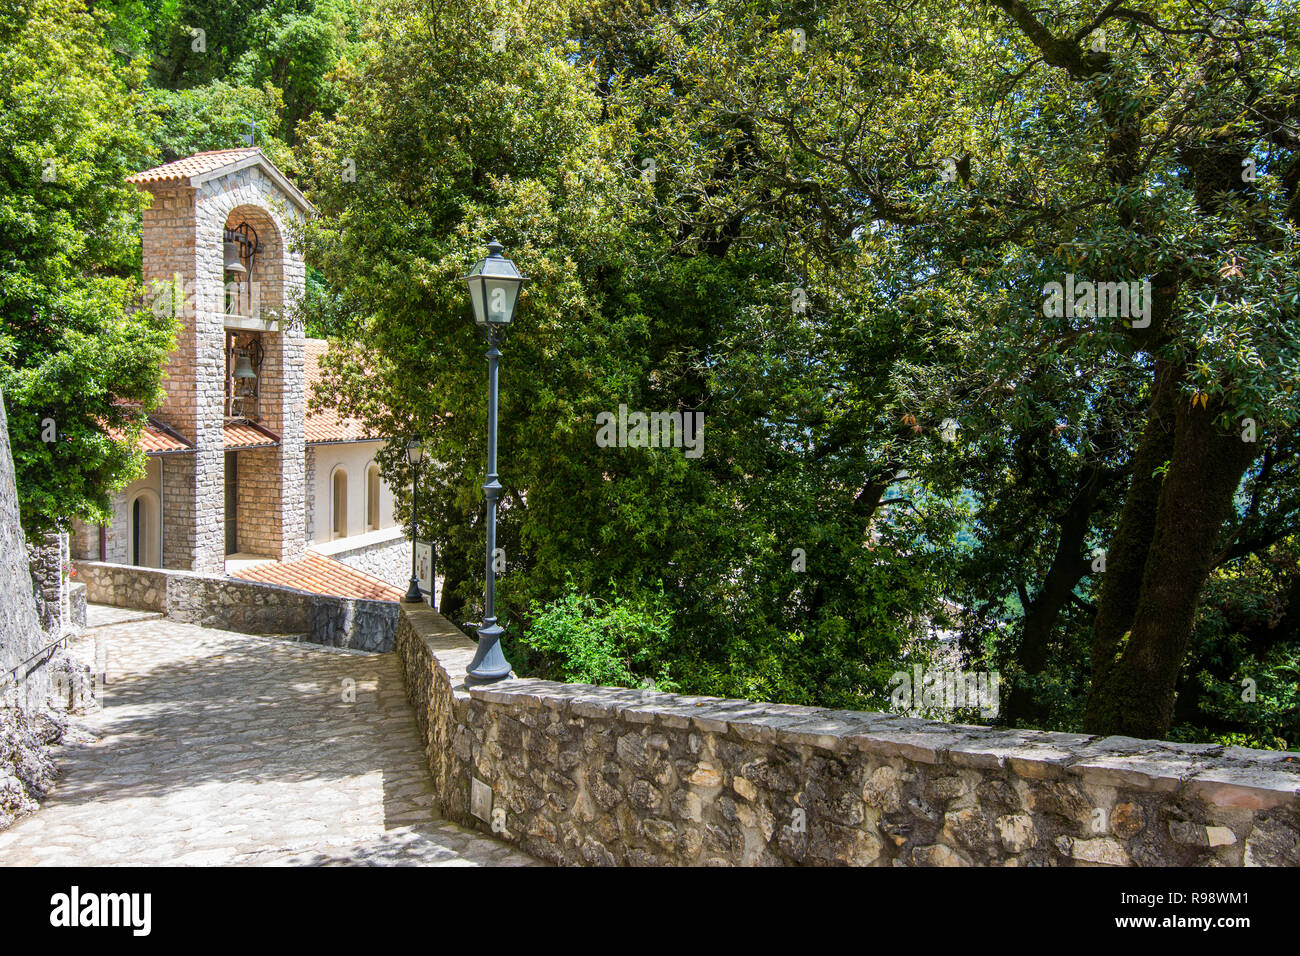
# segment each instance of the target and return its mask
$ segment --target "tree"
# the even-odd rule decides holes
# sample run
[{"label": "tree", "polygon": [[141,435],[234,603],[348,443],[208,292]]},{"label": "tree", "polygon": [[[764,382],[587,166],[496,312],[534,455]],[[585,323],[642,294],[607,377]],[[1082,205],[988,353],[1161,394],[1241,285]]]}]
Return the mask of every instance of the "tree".
[{"label": "tree", "polygon": [[[1034,470],[1016,488],[1047,491],[1041,474],[1065,490],[1045,498],[1058,526],[1058,559],[1033,595],[1025,588],[1024,655],[1030,665],[1043,657],[1045,626],[1070,599],[1088,543],[1105,545],[1105,571],[1087,575],[1098,599],[1090,647],[1092,674],[1085,730],[1156,737],[1169,729],[1177,684],[1203,587],[1234,513],[1234,499],[1251,463],[1295,428],[1296,312],[1297,142],[1296,6],[1244,7],[1221,15],[1160,3],[1031,9],[1017,0],[993,0],[952,16],[948,5],[781,6],[741,2],[663,21],[660,65],[634,95],[662,88],[667,169],[680,179],[678,219],[699,231],[742,215],[750,243],[774,242],[782,232],[805,235],[804,249],[828,265],[833,290],[880,282],[884,256],[906,263],[893,306],[943,295],[955,309],[928,316],[917,331],[961,347],[960,360],[917,365],[893,359],[914,397],[955,417],[983,442],[1041,443],[1042,429],[1063,428],[1073,476]],[[1077,311],[1050,308],[1049,283],[1074,279],[1134,283],[1148,296],[1142,309],[1112,312],[1081,297]],[[1109,450],[1134,420],[1097,414],[1113,387],[1141,397],[1141,439],[1126,454]],[[1108,522],[1101,485],[1119,466],[1127,477],[1117,521]],[[744,176],[716,176],[737,150],[743,150]],[[967,472],[966,487],[985,484],[989,476]],[[1242,440],[1248,423],[1261,438]]]},{"label": "tree", "polygon": [[[484,404],[475,342],[455,279],[495,231],[534,280],[507,350],[504,400],[506,607],[526,625],[573,587],[604,598],[614,578],[636,599],[661,592],[672,613],[671,678],[692,690],[859,707],[879,702],[888,673],[921,652],[932,628],[961,627],[968,660],[1013,672],[1009,719],[1147,736],[1168,733],[1185,662],[1208,579],[1233,575],[1273,594],[1289,589],[1245,568],[1300,529],[1289,491],[1297,421],[1297,92],[1294,3],[1211,14],[1163,2],[1029,8],[1015,0],[964,4],[816,3],[733,0],[705,5],[615,2],[497,8],[493,36],[466,9],[384,4],[337,75],[347,94],[337,118],[311,127],[302,151],[323,216],[313,236],[323,271],[341,292],[322,307],[352,341],[331,359],[331,389],[350,411],[393,433],[436,433],[430,522],[451,567],[473,568]],[[708,453],[701,459],[592,447],[591,419],[618,406],[705,413]],[[472,614],[474,585],[459,589]]]},{"label": "tree", "polygon": [[[502,543],[507,564],[498,599],[522,640],[572,588],[600,600],[624,600],[639,613],[672,615],[672,635],[661,648],[667,671],[645,674],[696,691],[852,706],[879,705],[903,647],[922,634],[926,603],[936,602],[932,550],[892,547],[927,524],[937,542],[952,531],[946,516],[903,513],[874,527],[880,545],[867,549],[864,536],[884,492],[861,495],[845,451],[836,449],[838,420],[815,409],[816,398],[840,375],[815,361],[810,318],[790,309],[790,290],[774,253],[717,237],[688,249],[654,214],[664,190],[643,161],[638,117],[612,103],[573,42],[573,4],[499,8],[491,35],[469,8],[394,2],[379,7],[361,45],[338,72],[347,93],[335,118],[308,125],[300,153],[321,218],[314,226],[312,253],[341,296],[328,313],[348,337],[326,357],[329,398],[388,435],[424,434],[434,465],[423,473],[422,514],[466,619],[478,608],[482,562],[481,493],[485,406],[482,350],[459,278],[494,234],[530,278],[502,363]],[[600,447],[596,417],[620,407],[704,417],[705,449],[698,459],[677,448]],[[400,456],[392,450],[380,462],[398,489],[409,484]],[[809,445],[801,415],[814,414],[816,448]],[[883,454],[878,475],[893,477]],[[886,348],[883,330],[871,347]]]},{"label": "tree", "polygon": [[[94,522],[109,518],[109,494],[143,473],[144,457],[135,444],[147,410],[161,398],[159,370],[175,339],[172,320],[127,308],[137,297],[139,197],[124,181],[145,153],[141,127],[122,118],[143,118],[141,103],[99,42],[96,19],[71,0],[39,0],[22,3],[0,2],[0,72],[7,78],[0,95],[0,315],[0,387],[6,398],[23,523],[29,534],[45,532],[76,518]],[[125,435],[121,442],[109,435],[114,428]]]}]

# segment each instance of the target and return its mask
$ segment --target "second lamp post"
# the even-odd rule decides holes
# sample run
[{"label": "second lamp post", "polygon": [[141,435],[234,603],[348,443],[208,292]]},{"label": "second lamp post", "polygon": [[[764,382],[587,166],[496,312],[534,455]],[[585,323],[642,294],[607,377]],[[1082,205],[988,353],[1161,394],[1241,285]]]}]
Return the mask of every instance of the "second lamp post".
[{"label": "second lamp post", "polygon": [[494,240],[488,244],[489,256],[479,261],[464,278],[468,286],[475,321],[485,332],[488,343],[488,447],[486,480],[484,486],[486,513],[486,544],[484,618],[479,629],[476,653],[467,671],[467,678],[478,683],[492,682],[508,676],[511,668],[500,647],[501,628],[495,614],[495,568],[497,500],[501,489],[497,473],[498,365],[500,355],[499,346],[513,318],[520,288],[526,279],[508,258],[501,257],[502,245]]},{"label": "second lamp post", "polygon": [[412,571],[407,594],[404,601],[413,603],[423,601],[417,574],[418,524],[417,496],[418,473],[423,451],[422,444],[418,438],[413,438],[407,441],[405,451],[407,460],[412,469],[412,518],[411,529],[412,551]]}]

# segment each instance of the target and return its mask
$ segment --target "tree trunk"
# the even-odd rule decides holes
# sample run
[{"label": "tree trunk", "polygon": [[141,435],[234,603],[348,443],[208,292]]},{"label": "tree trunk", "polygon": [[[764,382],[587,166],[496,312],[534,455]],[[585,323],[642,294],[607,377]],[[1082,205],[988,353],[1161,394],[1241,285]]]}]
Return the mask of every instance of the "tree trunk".
[{"label": "tree trunk", "polygon": [[[1170,464],[1160,497],[1131,626],[1119,639],[1107,660],[1094,660],[1094,678],[1084,730],[1090,733],[1160,738],[1168,733],[1174,705],[1175,688],[1189,641],[1201,590],[1212,567],[1222,526],[1231,513],[1234,495],[1257,446],[1243,441],[1235,430],[1225,430],[1213,421],[1222,409],[1215,405],[1203,409],[1180,401],[1175,421],[1175,439]],[[1118,572],[1114,566],[1107,566],[1107,580]]]},{"label": "tree trunk", "polygon": [[1155,527],[1162,482],[1157,470],[1169,460],[1173,450],[1174,424],[1177,413],[1177,389],[1181,368],[1159,361],[1154,376],[1151,404],[1145,429],[1133,462],[1130,483],[1117,527],[1108,547],[1093,632],[1091,655],[1091,685],[1084,726],[1094,725],[1098,687],[1105,685],[1123,635],[1130,629],[1139,602],[1142,580]]}]

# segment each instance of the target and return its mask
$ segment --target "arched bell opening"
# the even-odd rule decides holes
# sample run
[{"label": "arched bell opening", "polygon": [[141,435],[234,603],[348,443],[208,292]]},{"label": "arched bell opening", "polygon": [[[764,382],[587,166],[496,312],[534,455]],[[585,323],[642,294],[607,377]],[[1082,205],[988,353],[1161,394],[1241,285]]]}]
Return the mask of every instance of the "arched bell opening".
[{"label": "arched bell opening", "polygon": [[252,205],[239,205],[227,214],[222,232],[223,254],[223,283],[225,291],[225,312],[228,317],[246,319],[259,319],[268,314],[278,315],[282,310],[282,267],[283,243],[280,230],[266,209]]}]

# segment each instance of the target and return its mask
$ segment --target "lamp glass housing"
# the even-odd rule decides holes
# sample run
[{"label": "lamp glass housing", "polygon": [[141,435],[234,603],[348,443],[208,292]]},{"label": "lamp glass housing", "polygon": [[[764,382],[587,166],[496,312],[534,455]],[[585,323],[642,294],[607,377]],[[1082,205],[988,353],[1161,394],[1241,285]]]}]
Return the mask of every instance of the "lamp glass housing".
[{"label": "lamp glass housing", "polygon": [[412,439],[407,442],[406,449],[406,455],[408,463],[413,466],[418,465],[422,459],[423,449],[422,442],[418,439]]},{"label": "lamp glass housing", "polygon": [[490,256],[477,262],[464,279],[467,283],[476,324],[484,327],[507,326],[512,322],[521,286],[527,278],[520,273],[511,260],[505,258],[501,255],[502,245],[494,240],[488,246]]}]

